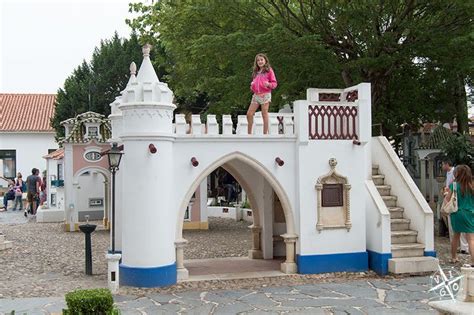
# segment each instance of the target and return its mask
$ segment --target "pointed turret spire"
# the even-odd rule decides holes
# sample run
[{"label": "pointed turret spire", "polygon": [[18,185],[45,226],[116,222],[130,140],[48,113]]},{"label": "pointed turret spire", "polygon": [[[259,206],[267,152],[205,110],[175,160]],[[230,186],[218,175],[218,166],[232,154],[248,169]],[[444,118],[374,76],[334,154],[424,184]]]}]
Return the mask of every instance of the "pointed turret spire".
[{"label": "pointed turret spire", "polygon": [[138,82],[147,83],[153,83],[160,82],[154,69],[150,59],[149,57],[150,55],[150,51],[152,46],[148,44],[147,44],[145,45],[144,45],[142,50],[143,54],[143,59],[142,63],[138,72],[137,79]]}]

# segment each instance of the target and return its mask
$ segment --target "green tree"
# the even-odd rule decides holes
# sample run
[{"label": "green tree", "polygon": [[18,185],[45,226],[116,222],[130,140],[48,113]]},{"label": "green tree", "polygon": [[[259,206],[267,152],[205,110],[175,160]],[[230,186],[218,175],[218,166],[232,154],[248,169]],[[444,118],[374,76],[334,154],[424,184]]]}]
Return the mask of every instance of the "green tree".
[{"label": "green tree", "polygon": [[60,137],[64,135],[64,131],[60,124],[61,121],[70,118],[87,111],[92,111],[106,115],[110,114],[110,105],[125,87],[129,78],[129,65],[134,60],[138,65],[142,59],[141,47],[136,34],[132,33],[129,39],[121,39],[116,32],[111,39],[101,41],[100,46],[95,48],[90,62],[83,61],[64,82],[64,86],[58,90],[54,116],[51,120],[51,125],[56,131],[56,136]]},{"label": "green tree", "polygon": [[402,122],[415,125],[428,120],[450,120],[457,115],[461,131],[465,131],[466,94],[462,87],[472,79],[473,20],[470,12],[474,11],[474,1],[414,0],[372,0],[350,1],[331,0],[319,1],[300,0],[214,1],[164,1],[148,5],[140,3],[131,5],[131,9],[141,15],[128,23],[147,41],[161,42],[169,61],[168,80],[178,99],[189,100],[204,93],[207,104],[201,111],[224,112],[240,112],[246,108],[250,97],[248,86],[254,54],[262,51],[268,53],[273,64],[280,84],[273,98],[275,107],[303,96],[307,87],[346,87],[363,81],[372,83],[372,95],[374,123],[383,123],[385,135],[396,135]]},{"label": "green tree", "polygon": [[180,106],[194,112],[211,113],[228,113],[237,114],[245,112],[251,97],[249,86],[251,79],[252,67],[255,55],[260,52],[267,53],[276,73],[279,85],[272,98],[274,110],[290,100],[305,97],[306,88],[311,86],[328,87],[341,86],[340,71],[336,59],[317,42],[316,35],[296,36],[279,24],[268,24],[265,11],[254,2],[248,1],[215,2],[197,1],[161,1],[151,5],[147,5],[140,3],[131,5],[131,9],[142,14],[128,23],[141,35],[142,40],[152,42],[162,42],[168,61],[168,69],[169,74],[166,78],[176,96]]}]

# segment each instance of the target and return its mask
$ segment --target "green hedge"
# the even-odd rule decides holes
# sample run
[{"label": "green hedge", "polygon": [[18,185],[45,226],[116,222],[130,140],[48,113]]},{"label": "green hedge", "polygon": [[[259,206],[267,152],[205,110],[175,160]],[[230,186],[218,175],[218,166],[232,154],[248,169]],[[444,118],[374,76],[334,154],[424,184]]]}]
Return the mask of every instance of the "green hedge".
[{"label": "green hedge", "polygon": [[106,315],[119,314],[118,310],[114,309],[113,304],[114,303],[112,295],[109,289],[89,289],[87,290],[77,290],[67,293],[65,297],[68,309],[63,311],[63,315]]}]

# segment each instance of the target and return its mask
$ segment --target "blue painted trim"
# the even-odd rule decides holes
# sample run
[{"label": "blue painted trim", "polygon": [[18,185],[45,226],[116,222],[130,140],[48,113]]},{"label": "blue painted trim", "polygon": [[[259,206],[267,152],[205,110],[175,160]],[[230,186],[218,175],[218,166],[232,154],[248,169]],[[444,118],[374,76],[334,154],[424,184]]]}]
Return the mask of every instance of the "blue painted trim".
[{"label": "blue painted trim", "polygon": [[297,255],[298,272],[301,274],[311,274],[331,272],[340,272],[345,271],[349,272],[364,271],[368,270],[368,256],[367,252],[358,252],[356,253],[326,254],[318,255]]},{"label": "blue painted trim", "polygon": [[390,253],[380,253],[373,251],[367,250],[368,254],[369,269],[370,269],[374,271],[378,274],[380,275],[384,275],[388,274],[388,260],[392,258],[392,254]]},{"label": "blue painted trim", "polygon": [[123,285],[138,287],[160,287],[172,285],[177,283],[177,272],[176,263],[167,266],[151,267],[133,267],[120,264],[119,268],[120,276],[120,284]]},{"label": "blue painted trim", "polygon": [[436,251],[424,251],[424,256],[438,257],[437,256],[437,255]]},{"label": "blue painted trim", "polygon": [[[115,250],[115,253],[118,254],[122,254],[122,251],[120,250]],[[112,254],[112,252],[109,248],[108,253],[108,254]]]}]

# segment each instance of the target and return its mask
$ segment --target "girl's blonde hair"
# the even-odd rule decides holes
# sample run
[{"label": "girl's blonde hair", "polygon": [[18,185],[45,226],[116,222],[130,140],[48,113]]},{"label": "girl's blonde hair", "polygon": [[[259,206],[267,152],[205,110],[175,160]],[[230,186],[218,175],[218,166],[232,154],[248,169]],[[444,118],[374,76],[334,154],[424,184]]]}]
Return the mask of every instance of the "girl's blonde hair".
[{"label": "girl's blonde hair", "polygon": [[[254,61],[253,70],[253,77],[255,77],[260,70],[262,70],[262,72],[267,72],[269,71],[271,67],[268,57],[263,53],[258,53],[255,57]],[[259,57],[263,57],[265,60],[266,61],[264,66],[262,68],[264,69],[260,69],[260,68],[257,63],[257,58]]]},{"label": "girl's blonde hair", "polygon": [[454,172],[456,183],[457,181],[460,185],[461,189],[461,193],[463,196],[466,195],[472,195],[473,189],[472,176],[472,172],[468,165],[457,165]]}]

